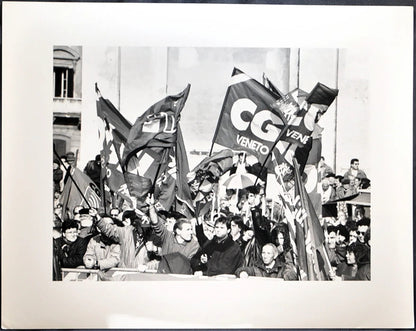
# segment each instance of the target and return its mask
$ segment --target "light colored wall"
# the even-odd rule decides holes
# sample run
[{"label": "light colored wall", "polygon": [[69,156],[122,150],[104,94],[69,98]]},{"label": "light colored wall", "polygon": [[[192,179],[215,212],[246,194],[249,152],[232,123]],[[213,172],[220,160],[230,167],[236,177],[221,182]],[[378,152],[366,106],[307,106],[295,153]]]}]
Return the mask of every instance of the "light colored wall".
[{"label": "light colored wall", "polygon": [[[132,122],[150,106],[169,94],[176,94],[183,90],[189,82],[192,86],[188,100],[182,112],[181,125],[187,151],[195,150],[209,150],[233,67],[239,68],[261,82],[263,70],[284,93],[297,87],[297,79],[299,74],[300,88],[310,91],[318,81],[330,87],[336,87],[337,79],[337,49],[301,49],[298,54],[298,49],[228,48],[171,48],[83,47],[83,99],[80,165],[83,165],[99,151],[94,85],[97,81],[104,97],[111,100],[127,119]],[[349,160],[353,157],[360,158],[362,166],[368,172],[368,162],[366,157],[368,149],[366,126],[368,115],[367,102],[368,74],[365,68],[365,59],[361,59],[360,54],[349,50],[339,50],[338,83],[340,91],[338,101],[331,106],[319,123],[326,129],[323,133],[323,153],[329,165],[334,166],[335,131],[335,108],[337,107],[338,117],[336,171],[338,173],[349,165]],[[188,156],[191,168],[202,158]],[[298,73],[298,56],[300,65]],[[120,83],[120,94],[117,92]],[[219,146],[213,150],[220,150]]]}]

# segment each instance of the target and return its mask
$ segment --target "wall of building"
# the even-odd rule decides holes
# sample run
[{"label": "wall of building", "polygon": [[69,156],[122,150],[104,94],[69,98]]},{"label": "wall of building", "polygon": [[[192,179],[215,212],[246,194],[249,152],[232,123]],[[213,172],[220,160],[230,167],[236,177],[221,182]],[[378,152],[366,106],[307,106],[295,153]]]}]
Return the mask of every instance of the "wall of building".
[{"label": "wall of building", "polygon": [[[364,59],[359,58],[361,54],[346,50],[326,49],[316,49],[206,48],[171,48],[83,47],[83,91],[80,165],[84,164],[99,151],[94,85],[97,82],[103,96],[111,100],[127,119],[132,122],[150,106],[167,95],[179,93],[190,83],[191,91],[182,113],[181,124],[187,151],[198,150],[209,151],[233,66],[238,68],[261,82],[263,71],[284,93],[298,86],[306,91],[310,91],[318,81],[330,87],[339,87],[340,93],[337,102],[332,105],[320,121],[320,125],[324,127],[323,138],[323,152],[328,164],[332,166],[336,163],[336,171],[340,174],[349,164],[351,157],[360,157],[362,166],[368,172],[369,165],[366,158],[367,144],[367,133],[365,129],[368,110],[366,89],[368,85]],[[204,156],[189,156],[191,168]],[[335,137],[335,119],[337,115],[337,134]]]}]

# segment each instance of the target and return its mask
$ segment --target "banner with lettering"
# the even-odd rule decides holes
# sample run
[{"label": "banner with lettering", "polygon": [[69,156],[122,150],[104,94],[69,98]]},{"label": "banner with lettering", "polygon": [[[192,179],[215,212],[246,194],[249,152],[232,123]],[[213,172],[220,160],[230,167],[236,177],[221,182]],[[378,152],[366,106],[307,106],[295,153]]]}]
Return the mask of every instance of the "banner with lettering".
[{"label": "banner with lettering", "polygon": [[282,112],[275,107],[271,107],[276,103],[276,95],[260,83],[247,75],[239,69],[234,68],[231,79],[231,82],[227,90],[213,142],[226,147],[236,150],[242,150],[252,154],[258,158],[261,163],[265,160],[278,136],[281,131],[285,126],[287,122]]}]

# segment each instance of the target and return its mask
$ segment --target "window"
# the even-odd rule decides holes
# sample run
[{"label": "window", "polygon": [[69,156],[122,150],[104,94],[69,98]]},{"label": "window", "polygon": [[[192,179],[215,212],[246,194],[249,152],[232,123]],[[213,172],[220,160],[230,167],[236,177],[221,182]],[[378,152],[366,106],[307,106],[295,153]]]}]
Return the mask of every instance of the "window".
[{"label": "window", "polygon": [[60,67],[54,67],[54,96],[62,98],[74,98],[74,70],[70,68]]},{"label": "window", "polygon": [[82,59],[81,61],[82,49],[80,46],[54,46],[53,55],[53,94],[54,98],[65,99],[81,99],[82,85],[81,78],[82,80]]}]

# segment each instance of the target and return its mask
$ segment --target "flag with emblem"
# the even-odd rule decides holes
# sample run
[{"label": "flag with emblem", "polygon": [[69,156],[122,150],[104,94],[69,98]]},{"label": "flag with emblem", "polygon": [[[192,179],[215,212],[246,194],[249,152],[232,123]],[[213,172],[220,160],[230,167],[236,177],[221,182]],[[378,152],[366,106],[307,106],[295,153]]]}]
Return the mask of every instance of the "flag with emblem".
[{"label": "flag with emblem", "polygon": [[254,155],[262,163],[267,157],[274,143],[287,121],[279,109],[271,107],[277,101],[277,96],[266,87],[237,68],[234,68],[232,75],[230,84],[227,90],[213,140],[214,143],[236,150],[242,150]]},{"label": "flag with emblem", "polygon": [[[294,175],[293,168],[293,160],[296,159],[300,166],[300,172],[303,173],[313,144],[313,134],[316,124],[334,100],[338,93],[338,90],[329,88],[319,82],[309,94],[298,88],[288,93],[284,98],[277,100],[273,106],[283,113],[288,121],[288,125],[283,131],[284,133],[276,143],[275,147],[272,152],[274,157],[273,167],[279,167],[285,181],[292,179]],[[323,104],[317,104],[313,102],[320,102]]]},{"label": "flag with emblem", "polygon": [[[167,210],[178,207],[174,203],[178,200],[182,202],[181,208],[192,208],[189,189],[184,178],[189,169],[188,163],[179,122],[180,113],[184,106],[190,90],[189,84],[182,92],[176,95],[167,97],[152,106],[136,120],[129,133],[122,159],[122,166],[125,172],[141,177],[141,181],[146,181],[147,185],[142,185],[140,193],[135,189],[134,194],[138,199],[138,203],[143,203],[146,195],[153,190],[154,196],[158,202],[156,208]],[[128,176],[127,181],[128,187],[132,185]]]},{"label": "flag with emblem", "polygon": [[72,215],[73,208],[78,205],[81,205],[87,208],[94,208],[98,209],[101,203],[100,190],[89,177],[80,170],[78,168],[74,168],[64,187],[61,197],[61,201],[65,215],[68,213]]}]

